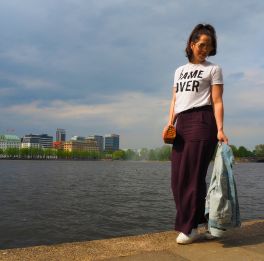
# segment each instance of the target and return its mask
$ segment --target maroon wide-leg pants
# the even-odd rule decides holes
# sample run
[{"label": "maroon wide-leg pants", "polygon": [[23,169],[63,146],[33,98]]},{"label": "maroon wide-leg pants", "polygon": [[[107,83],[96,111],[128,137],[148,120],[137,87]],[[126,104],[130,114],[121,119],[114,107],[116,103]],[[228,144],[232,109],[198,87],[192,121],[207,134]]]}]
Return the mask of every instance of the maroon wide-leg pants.
[{"label": "maroon wide-leg pants", "polygon": [[178,116],[176,124],[177,134],[172,150],[171,165],[171,185],[176,206],[177,213],[176,214],[175,230],[182,232],[185,234],[189,234],[193,228],[197,228],[199,223],[200,224],[207,222],[204,216],[206,191],[207,191],[205,177],[206,179],[207,170],[215,150],[217,143],[217,130],[216,123],[212,107],[210,106],[204,106],[202,107],[194,108],[181,113]]}]

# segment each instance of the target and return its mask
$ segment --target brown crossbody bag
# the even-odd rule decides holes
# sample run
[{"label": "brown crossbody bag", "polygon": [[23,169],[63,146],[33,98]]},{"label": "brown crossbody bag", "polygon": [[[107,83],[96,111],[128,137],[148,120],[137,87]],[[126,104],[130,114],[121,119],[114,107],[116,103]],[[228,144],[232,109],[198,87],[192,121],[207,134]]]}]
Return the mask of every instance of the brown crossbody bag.
[{"label": "brown crossbody bag", "polygon": [[[171,125],[166,126],[164,130],[163,131],[163,139],[164,143],[169,144],[173,144],[176,137],[176,129],[174,125],[173,124],[169,124]],[[173,115],[173,110],[172,113]],[[172,114],[171,116],[173,116]],[[174,120],[173,121],[174,123]]]}]

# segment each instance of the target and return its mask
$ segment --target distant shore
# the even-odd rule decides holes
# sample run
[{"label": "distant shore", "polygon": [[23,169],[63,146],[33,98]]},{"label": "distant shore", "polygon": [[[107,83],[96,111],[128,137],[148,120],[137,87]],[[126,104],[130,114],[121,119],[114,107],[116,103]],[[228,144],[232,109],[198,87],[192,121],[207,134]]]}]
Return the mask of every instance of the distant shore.
[{"label": "distant shore", "polygon": [[[11,160],[9,161],[15,160],[19,160],[24,161],[22,160],[27,160],[38,161],[36,160],[43,161],[84,161],[128,161],[147,162],[170,162],[170,160],[138,160],[114,159],[77,159],[79,158],[74,159],[70,158],[71,159],[59,158],[0,158],[0,160]],[[264,159],[245,158],[235,158],[235,163],[264,163]]]}]

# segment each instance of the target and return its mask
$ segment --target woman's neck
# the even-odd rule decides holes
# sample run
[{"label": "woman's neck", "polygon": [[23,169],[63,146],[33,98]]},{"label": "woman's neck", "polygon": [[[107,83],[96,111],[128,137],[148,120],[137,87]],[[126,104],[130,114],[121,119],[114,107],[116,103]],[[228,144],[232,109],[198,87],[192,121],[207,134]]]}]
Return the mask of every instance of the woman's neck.
[{"label": "woman's neck", "polygon": [[188,62],[191,62],[189,63],[196,64],[204,64],[206,61],[207,60],[201,61],[192,60]]}]

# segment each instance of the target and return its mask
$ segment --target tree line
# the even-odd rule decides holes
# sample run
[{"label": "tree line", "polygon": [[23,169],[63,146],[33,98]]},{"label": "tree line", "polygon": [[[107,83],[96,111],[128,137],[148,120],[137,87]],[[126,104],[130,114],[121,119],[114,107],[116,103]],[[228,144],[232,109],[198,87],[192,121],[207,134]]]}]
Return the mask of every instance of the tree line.
[{"label": "tree line", "polygon": [[140,150],[140,153],[133,150],[129,149],[125,151],[123,150],[98,152],[92,151],[68,151],[60,150],[49,148],[8,148],[4,150],[0,148],[0,157],[6,159],[64,159],[97,160],[101,159],[124,160],[167,160],[170,158],[171,148],[170,146],[163,146],[162,148],[150,149],[144,148]]},{"label": "tree line", "polygon": [[264,157],[264,144],[258,144],[260,145],[256,145],[254,149],[252,151],[247,149],[246,147],[242,146],[237,147],[233,145],[230,145],[230,146],[232,149],[234,156],[238,158],[251,157]]},{"label": "tree line", "polygon": [[[165,145],[160,148],[154,149],[146,149],[148,148],[141,149],[140,154],[138,154],[131,150],[127,150],[125,154],[125,159],[140,160],[170,160],[171,154],[171,146],[167,145]],[[241,158],[260,157],[264,157],[264,144],[260,144],[255,146],[255,147],[252,151],[243,146],[236,147],[235,145],[230,145],[234,154],[235,158]]]},{"label": "tree line", "polygon": [[[71,159],[88,160],[98,160],[102,159],[121,160],[140,160],[161,161],[165,161],[170,160],[172,147],[169,145],[165,145],[159,148],[151,149],[143,148],[137,151],[131,149],[125,150],[120,150],[112,152],[111,151],[105,152],[99,152],[77,151],[66,151],[54,149],[32,148],[8,148],[4,150],[0,149],[0,158],[17,159],[66,159],[73,160]],[[263,157],[264,157],[264,144],[260,144],[255,146],[254,150],[250,150],[243,146],[236,147],[235,145],[230,145],[232,149],[233,153],[236,158]]]},{"label": "tree line", "polygon": [[16,159],[92,159],[99,159],[102,157],[101,153],[97,152],[79,151],[72,151],[72,152],[60,150],[49,148],[8,148],[4,150],[0,148],[0,154],[1,158]]}]

